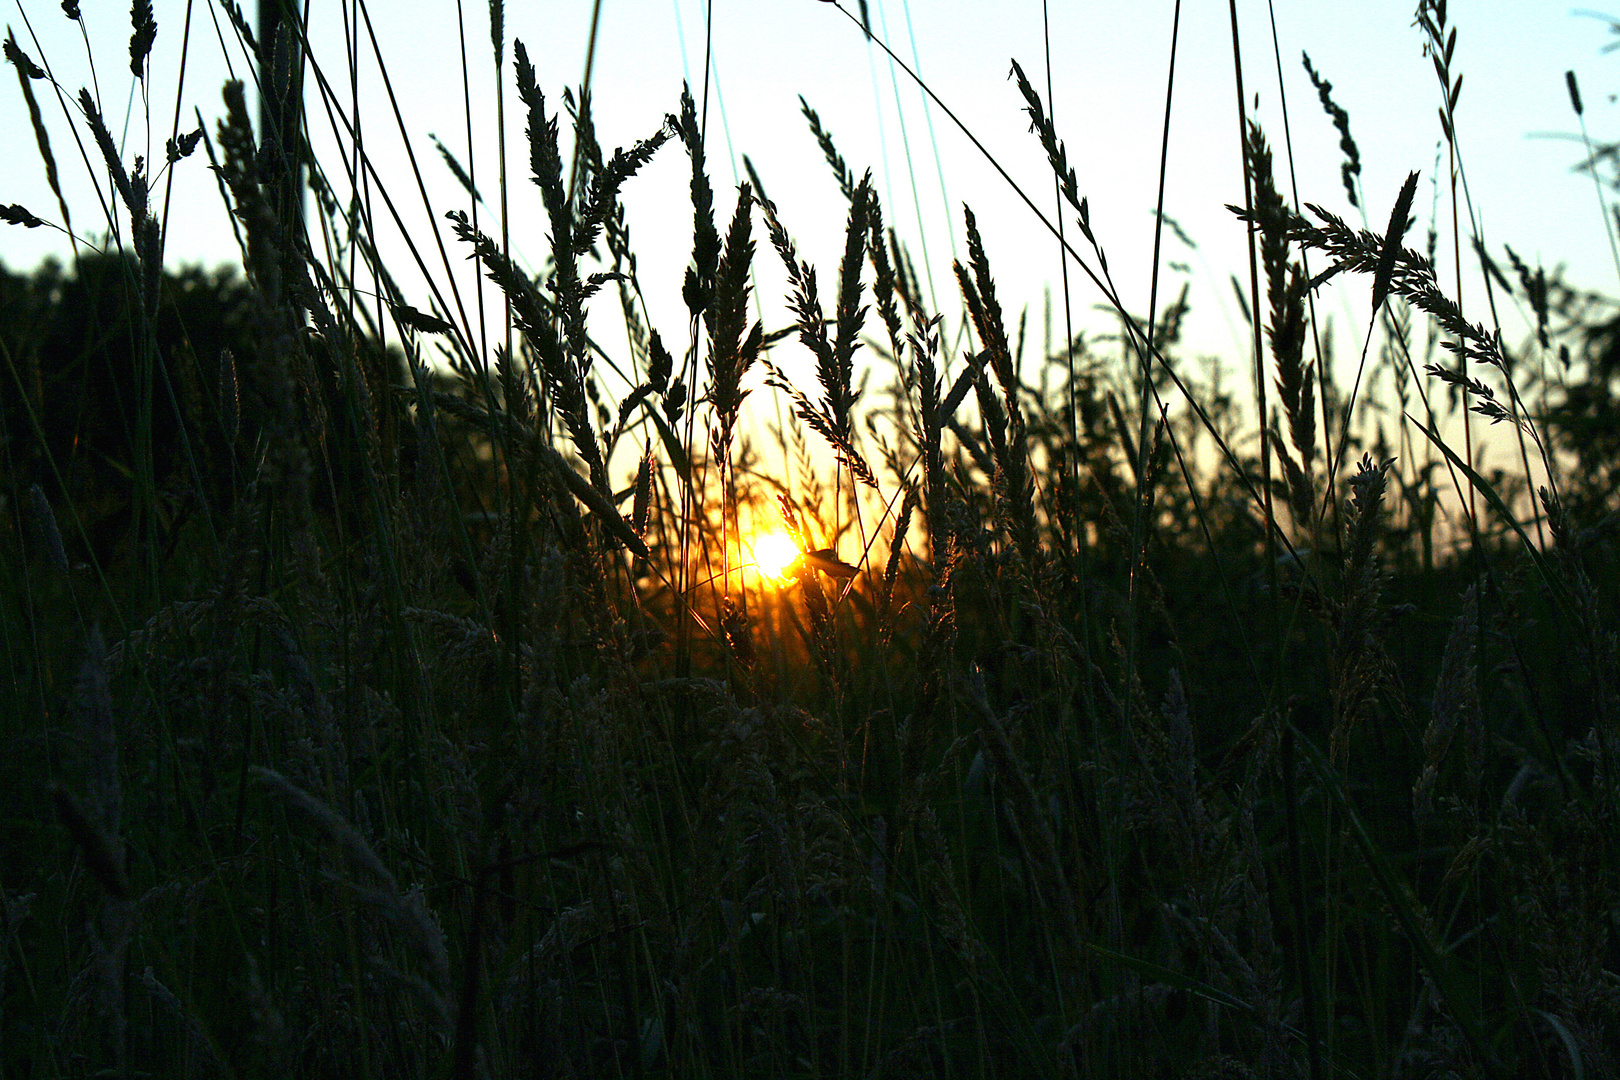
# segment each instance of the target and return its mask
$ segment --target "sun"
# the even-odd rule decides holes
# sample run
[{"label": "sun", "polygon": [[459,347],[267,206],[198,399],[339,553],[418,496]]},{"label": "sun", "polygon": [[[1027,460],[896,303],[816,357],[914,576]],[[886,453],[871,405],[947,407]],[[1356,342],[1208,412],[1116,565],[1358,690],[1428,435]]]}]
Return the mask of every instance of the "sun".
[{"label": "sun", "polygon": [[758,535],[752,542],[751,547],[756,567],[762,576],[779,581],[787,578],[790,567],[800,559],[801,554],[795,541],[785,533],[774,532]]}]

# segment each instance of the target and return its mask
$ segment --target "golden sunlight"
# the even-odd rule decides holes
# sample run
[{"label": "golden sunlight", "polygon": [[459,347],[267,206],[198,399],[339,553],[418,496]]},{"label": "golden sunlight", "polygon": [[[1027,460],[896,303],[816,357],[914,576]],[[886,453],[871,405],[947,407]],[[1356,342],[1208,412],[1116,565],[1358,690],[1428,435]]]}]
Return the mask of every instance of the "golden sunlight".
[{"label": "golden sunlight", "polygon": [[762,576],[778,581],[784,580],[788,575],[790,569],[802,556],[795,541],[786,533],[772,532],[757,535],[751,545],[755,565]]}]

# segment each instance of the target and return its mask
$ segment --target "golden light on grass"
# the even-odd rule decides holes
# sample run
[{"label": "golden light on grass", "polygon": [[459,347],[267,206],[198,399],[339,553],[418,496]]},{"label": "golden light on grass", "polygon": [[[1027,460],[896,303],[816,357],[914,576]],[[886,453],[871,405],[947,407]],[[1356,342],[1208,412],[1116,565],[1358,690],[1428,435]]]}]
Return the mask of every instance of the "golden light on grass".
[{"label": "golden light on grass", "polygon": [[791,567],[802,557],[798,547],[790,536],[782,532],[770,532],[757,535],[751,544],[754,561],[759,573],[766,578],[778,582],[787,580]]}]

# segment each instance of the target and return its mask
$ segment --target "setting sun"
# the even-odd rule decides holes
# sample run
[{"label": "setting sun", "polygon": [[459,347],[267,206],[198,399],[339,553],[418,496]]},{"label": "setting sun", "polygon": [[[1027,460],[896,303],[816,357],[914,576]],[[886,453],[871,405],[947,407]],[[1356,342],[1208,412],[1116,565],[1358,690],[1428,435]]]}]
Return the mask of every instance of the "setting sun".
[{"label": "setting sun", "polygon": [[790,567],[801,558],[801,554],[795,541],[785,533],[767,533],[756,537],[751,546],[756,566],[762,576],[776,580],[783,580],[787,575]]}]

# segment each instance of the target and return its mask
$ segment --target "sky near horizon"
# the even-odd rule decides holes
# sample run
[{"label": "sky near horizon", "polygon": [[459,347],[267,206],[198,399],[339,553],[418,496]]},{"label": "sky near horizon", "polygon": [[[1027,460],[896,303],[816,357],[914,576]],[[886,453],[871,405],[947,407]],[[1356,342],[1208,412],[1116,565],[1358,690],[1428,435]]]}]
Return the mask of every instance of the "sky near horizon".
[{"label": "sky near horizon", "polygon": [[[963,203],[974,208],[1010,322],[1028,308],[1031,343],[1040,343],[1044,290],[1062,287],[1055,240],[958,127],[833,4],[811,0],[602,0],[591,78],[599,140],[608,149],[653,133],[689,81],[700,98],[708,69],[708,155],[723,229],[747,153],[803,255],[821,269],[824,301],[836,272],[846,208],[799,111],[799,94],[817,111],[855,173],[871,167],[888,223],[898,229],[939,309],[956,312],[950,261],[963,250]],[[1175,3],[1076,3],[868,0],[873,33],[916,69],[1044,213],[1052,214],[1052,179],[1008,71],[1015,58],[1051,105],[1115,282],[1134,313],[1147,312]],[[1527,0],[1455,0],[1458,137],[1473,205],[1496,256],[1505,242],[1531,265],[1565,266],[1573,284],[1615,296],[1620,286],[1591,179],[1572,170],[1583,154],[1563,72],[1579,76],[1593,140],[1620,141],[1620,56],[1602,51],[1615,38],[1603,17]],[[1341,186],[1339,139],[1300,63],[1304,51],[1347,113],[1361,153],[1366,224],[1381,232],[1406,172],[1420,171],[1413,241],[1449,203],[1437,186],[1439,90],[1408,0],[1341,6],[1307,0],[1237,3],[1245,99],[1271,140],[1285,197],[1291,195],[1289,147],[1299,196],[1362,224]],[[433,150],[434,133],[474,172],[478,187],[494,201],[497,131],[487,2],[402,0],[369,8],[370,28],[404,123],[398,127],[369,37],[361,36],[357,98],[351,97],[344,39],[354,2],[310,0],[312,55],[334,87],[333,109],[360,113],[368,151],[442,295],[451,279],[470,297],[473,279],[442,215],[469,202]],[[81,85],[92,87],[126,158],[158,158],[171,130],[216,129],[222,81],[250,70],[223,14],[205,0],[155,0],[158,32],[146,86],[128,72],[128,6],[83,0],[81,25],[66,20],[56,0],[12,0],[6,21],[25,51],[49,69],[64,95],[35,82],[77,231],[87,236],[104,231],[105,169],[87,169],[64,114]],[[1159,305],[1189,283],[1188,351],[1244,357],[1248,341],[1229,281],[1248,277],[1244,231],[1224,205],[1243,202],[1231,20],[1227,3],[1180,4],[1165,176],[1165,211],[1197,246],[1163,235]],[[524,41],[551,109],[584,77],[592,2],[506,3],[507,134],[513,248],[532,267],[546,254],[544,214],[527,174],[520,101],[511,91],[513,39]],[[685,155],[673,144],[622,191],[651,317],[667,338],[681,340],[686,318],[678,292],[692,237]],[[230,222],[201,152],[157,180],[153,205],[166,216],[169,264],[234,260]],[[60,224],[13,71],[0,85],[0,201]],[[60,231],[0,226],[0,262],[15,270],[70,251]],[[759,283],[768,330],[782,325],[780,268],[757,223]],[[1071,268],[1070,293],[1077,329],[1111,333],[1096,290]],[[1370,286],[1354,285],[1327,309],[1359,342]],[[309,118],[318,153],[333,155],[332,121],[311,78]],[[414,262],[394,225],[383,225],[379,244],[391,267]],[[431,306],[424,277],[401,272],[401,283],[417,307]],[[1465,307],[1479,318],[1483,296],[1465,259]],[[417,193],[406,145],[425,178],[428,206]]]}]

